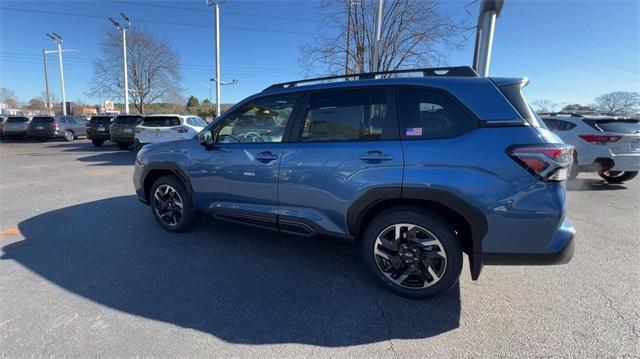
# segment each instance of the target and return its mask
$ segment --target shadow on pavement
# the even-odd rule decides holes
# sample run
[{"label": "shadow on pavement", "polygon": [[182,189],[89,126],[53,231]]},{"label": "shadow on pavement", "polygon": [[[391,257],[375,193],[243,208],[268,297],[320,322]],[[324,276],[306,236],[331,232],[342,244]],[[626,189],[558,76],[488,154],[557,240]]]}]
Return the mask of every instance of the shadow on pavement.
[{"label": "shadow on pavement", "polygon": [[398,338],[407,339],[431,337],[459,327],[460,293],[458,285],[443,296],[430,300],[411,300],[396,296],[379,286],[361,263],[358,249],[337,243],[286,236],[262,230],[216,222],[207,218],[200,219],[196,228],[186,234],[172,234],[160,229],[146,206],[139,204],[134,196],[123,196],[68,207],[35,216],[20,223],[19,228],[26,240],[4,246],[2,260],[13,260],[67,290],[108,307],[135,315],[205,332],[232,343],[251,344],[298,343],[333,347],[364,344]]},{"label": "shadow on pavement", "polygon": [[623,185],[617,184],[610,184],[603,180],[595,179],[583,179],[577,178],[568,181],[566,187],[568,191],[600,191],[619,190],[623,190],[627,188]]},{"label": "shadow on pavement", "polygon": [[[53,147],[61,148],[63,152],[74,152],[81,156],[77,160],[81,162],[88,162],[92,166],[117,166],[121,165],[132,166],[134,163],[136,155],[136,151],[124,150],[119,150],[115,143],[108,141],[101,146],[95,146],[90,142],[85,141],[81,142],[74,142],[62,144],[58,144]],[[87,154],[85,157],[80,154]]]}]

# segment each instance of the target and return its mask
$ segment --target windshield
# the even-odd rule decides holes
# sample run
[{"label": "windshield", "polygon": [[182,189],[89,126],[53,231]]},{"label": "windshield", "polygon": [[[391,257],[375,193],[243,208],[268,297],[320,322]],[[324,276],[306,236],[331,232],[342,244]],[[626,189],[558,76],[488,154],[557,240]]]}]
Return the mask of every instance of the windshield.
[{"label": "windshield", "polygon": [[113,118],[114,117],[102,116],[95,116],[90,119],[90,124],[99,124],[103,125],[110,124]]},{"label": "windshield", "polygon": [[148,117],[144,118],[142,125],[148,127],[170,127],[177,126],[181,125],[180,119],[178,117],[170,116],[154,116],[152,117]]},{"label": "windshield", "polygon": [[114,123],[120,125],[134,125],[138,124],[142,120],[142,116],[118,116],[115,121]]},{"label": "windshield", "polygon": [[9,117],[6,122],[9,123],[23,123],[28,122],[28,118],[26,117]]},{"label": "windshield", "polygon": [[597,120],[593,121],[598,128],[603,131],[608,132],[623,134],[633,134],[640,133],[640,120],[619,120],[611,119],[609,120]]},{"label": "windshield", "polygon": [[39,124],[48,123],[52,123],[54,122],[54,118],[52,117],[34,117],[31,122],[32,123]]}]

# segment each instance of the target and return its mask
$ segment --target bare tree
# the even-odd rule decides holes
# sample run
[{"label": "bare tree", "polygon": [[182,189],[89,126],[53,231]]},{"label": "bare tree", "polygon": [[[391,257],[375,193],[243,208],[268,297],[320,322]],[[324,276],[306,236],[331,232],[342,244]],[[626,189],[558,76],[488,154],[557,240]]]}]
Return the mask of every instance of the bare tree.
[{"label": "bare tree", "polygon": [[550,100],[546,99],[536,99],[531,102],[531,103],[537,110],[537,112],[542,113],[548,113],[555,112],[556,108],[560,105]]},{"label": "bare tree", "polygon": [[[464,23],[455,20],[440,10],[441,1],[437,0],[385,0],[382,25],[380,52],[373,51],[375,44],[376,2],[372,0],[324,0],[321,6],[323,11],[322,30],[313,44],[302,45],[302,54],[299,59],[307,73],[357,73],[371,71],[381,71],[440,64],[446,63],[448,50],[458,49],[462,46]],[[345,58],[348,65],[346,69]]]},{"label": "bare tree", "polygon": [[[180,70],[180,60],[178,54],[172,49],[167,41],[156,37],[150,32],[137,28],[132,28],[127,33],[127,50],[129,90],[135,107],[140,113],[144,113],[145,105],[177,96],[181,90],[179,84],[181,79]],[[91,96],[111,96],[115,99],[122,99],[124,90],[122,44],[121,33],[108,28],[104,33],[101,45],[101,56],[94,62],[93,81],[90,89],[87,94]]]},{"label": "bare tree", "polygon": [[14,108],[19,107],[20,102],[15,92],[9,89],[3,87],[1,88],[0,89],[0,103],[4,104],[10,108]]},{"label": "bare tree", "polygon": [[640,94],[637,92],[627,92],[617,91],[615,92],[608,93],[597,97],[594,102],[594,107],[600,111],[608,115],[627,115],[635,113],[640,105]]}]

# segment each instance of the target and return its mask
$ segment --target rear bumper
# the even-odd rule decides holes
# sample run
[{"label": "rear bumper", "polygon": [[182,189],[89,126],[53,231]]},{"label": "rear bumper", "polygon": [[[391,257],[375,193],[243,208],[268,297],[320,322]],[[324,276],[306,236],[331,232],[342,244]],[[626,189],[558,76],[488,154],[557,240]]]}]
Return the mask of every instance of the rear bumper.
[{"label": "rear bumper", "polygon": [[110,133],[108,132],[88,132],[87,134],[87,138],[91,140],[95,139],[98,140],[110,140]]},{"label": "rear bumper", "polygon": [[111,134],[110,137],[111,141],[115,142],[132,143],[134,142],[134,136],[133,134],[129,135],[123,134]]},{"label": "rear bumper", "polygon": [[636,154],[621,154],[613,155],[612,157],[614,164],[611,170],[618,171],[640,171],[640,153]]},{"label": "rear bumper", "polygon": [[50,139],[60,137],[59,133],[56,131],[47,131],[36,130],[32,131],[29,131],[28,134],[29,137],[37,139]]},{"label": "rear bumper", "polygon": [[548,252],[540,253],[482,253],[482,263],[486,265],[550,265],[565,264],[569,262],[573,255],[575,243],[575,229],[570,221],[565,219],[557,230],[553,239],[549,244],[548,248]]},{"label": "rear bumper", "polygon": [[27,130],[7,130],[3,129],[2,134],[7,137],[22,137],[27,136]]}]

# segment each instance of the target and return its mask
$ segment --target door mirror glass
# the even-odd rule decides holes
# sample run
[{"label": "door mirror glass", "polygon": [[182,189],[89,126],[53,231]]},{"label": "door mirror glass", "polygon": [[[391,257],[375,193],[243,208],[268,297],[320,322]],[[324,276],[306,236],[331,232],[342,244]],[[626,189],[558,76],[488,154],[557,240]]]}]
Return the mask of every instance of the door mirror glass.
[{"label": "door mirror glass", "polygon": [[211,130],[203,130],[205,131],[201,131],[198,135],[198,140],[200,144],[208,148],[212,148],[216,141],[216,137]]}]

